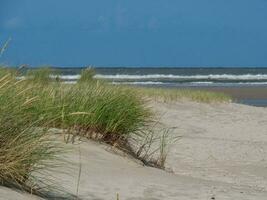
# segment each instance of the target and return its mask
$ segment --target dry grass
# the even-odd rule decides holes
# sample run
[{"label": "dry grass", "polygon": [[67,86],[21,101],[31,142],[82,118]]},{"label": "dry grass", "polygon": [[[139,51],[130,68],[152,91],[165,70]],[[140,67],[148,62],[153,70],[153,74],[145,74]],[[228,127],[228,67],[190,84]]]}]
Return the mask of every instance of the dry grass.
[{"label": "dry grass", "polygon": [[[0,78],[0,135],[0,183],[3,185],[19,187],[19,188],[27,190],[36,190],[37,186],[31,181],[35,178],[32,175],[33,172],[37,172],[41,169],[48,166],[45,161],[53,159],[57,149],[56,145],[49,139],[44,121],[32,118],[32,107],[35,97],[33,96],[24,95],[23,90],[27,89],[20,87],[20,82],[16,81],[8,74]],[[44,127],[36,129],[40,126]]]},{"label": "dry grass", "polygon": [[11,40],[11,38],[10,38],[2,45],[4,46],[0,47],[0,59],[8,47],[9,44]]}]

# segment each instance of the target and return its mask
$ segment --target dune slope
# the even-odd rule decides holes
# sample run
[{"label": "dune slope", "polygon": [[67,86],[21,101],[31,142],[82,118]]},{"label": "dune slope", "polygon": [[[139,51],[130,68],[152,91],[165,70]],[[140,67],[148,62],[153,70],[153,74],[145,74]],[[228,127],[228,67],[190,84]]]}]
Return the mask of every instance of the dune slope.
[{"label": "dune slope", "polygon": [[[143,166],[140,162],[120,153],[115,153],[112,147],[90,141],[77,141],[73,144],[67,144],[68,150],[64,157],[68,162],[53,172],[51,178],[55,186],[65,192],[57,195],[66,198],[71,198],[78,193],[79,199],[116,199],[117,193],[122,200],[159,200],[164,199],[168,200],[211,199],[223,199],[227,200],[234,199],[266,199],[267,193],[267,153],[267,109],[246,106],[235,104],[227,104],[211,105],[187,102],[171,103],[152,102],[151,106],[159,118],[163,126],[176,127],[170,134],[182,136],[180,140],[171,146],[166,165],[173,173],[153,168]],[[0,199],[17,199],[18,195],[23,196],[24,199],[30,199],[28,195],[19,193],[6,188],[0,187]],[[53,189],[49,190],[53,196]],[[39,198],[32,195],[32,199]],[[61,141],[62,136],[58,136]]]}]

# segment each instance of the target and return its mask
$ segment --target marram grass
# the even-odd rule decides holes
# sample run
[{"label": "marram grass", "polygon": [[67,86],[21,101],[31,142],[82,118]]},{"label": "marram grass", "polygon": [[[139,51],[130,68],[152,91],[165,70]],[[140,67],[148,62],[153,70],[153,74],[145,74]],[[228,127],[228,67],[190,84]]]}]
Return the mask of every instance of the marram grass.
[{"label": "marram grass", "polygon": [[48,127],[54,127],[72,131],[85,136],[89,133],[89,137],[93,134],[100,134],[102,139],[106,142],[114,145],[119,138],[125,139],[132,134],[143,134],[151,121],[152,114],[147,107],[147,99],[163,99],[167,101],[173,101],[185,98],[195,101],[204,102],[223,102],[230,101],[229,97],[223,94],[199,91],[175,90],[143,88],[138,88],[115,86],[93,79],[94,73],[91,69],[84,70],[81,75],[81,80],[76,84],[71,85],[62,83],[58,81],[52,81],[50,76],[51,72],[48,68],[29,71],[26,76],[26,80],[15,80],[18,73],[11,70],[1,68],[0,73],[0,184],[9,185],[15,185],[26,188],[33,173],[41,168],[46,167],[46,161],[56,157],[57,147],[49,138],[46,131]]},{"label": "marram grass", "polygon": [[106,135],[110,134],[125,135],[136,132],[147,123],[146,122],[149,117],[149,113],[143,101],[139,99],[137,95],[127,89],[112,87],[97,83],[88,84],[84,83],[81,83],[76,85],[56,84],[50,84],[45,87],[41,87],[37,90],[32,90],[28,91],[34,96],[39,96],[39,100],[35,102],[33,108],[36,113],[36,118],[40,117],[44,118],[49,122],[51,126],[61,128],[79,127],[79,128],[98,132]]},{"label": "marram grass", "polygon": [[26,80],[31,82],[35,84],[49,84],[49,83],[51,80],[50,75],[52,71],[51,69],[47,67],[43,67],[43,68],[34,69],[30,70],[27,71],[26,76]]},{"label": "marram grass", "polygon": [[132,87],[130,88],[143,96],[153,100],[160,100],[166,102],[174,101],[187,100],[196,102],[207,103],[224,103],[231,102],[232,98],[228,95],[223,93],[207,91],[200,90],[180,89],[176,89],[158,88],[154,88],[136,87]]},{"label": "marram grass", "polygon": [[82,72],[81,77],[87,77],[75,84],[66,84],[54,81],[51,81],[49,69],[40,69],[27,72],[26,80],[20,83],[22,90],[17,92],[25,96],[31,96],[35,98],[29,99],[32,103],[32,109],[24,113],[29,115],[32,120],[44,120],[52,127],[67,129],[76,128],[74,129],[84,130],[101,133],[104,137],[115,136],[126,136],[131,133],[136,133],[146,125],[150,118],[150,112],[146,107],[145,102],[137,93],[130,89],[116,86],[112,86],[101,81],[93,80],[93,73],[92,69],[87,69]]},{"label": "marram grass", "polygon": [[[28,190],[35,189],[30,187],[32,186],[31,180],[33,180],[32,173],[36,172],[42,168],[47,167],[46,161],[54,158],[57,147],[48,137],[44,121],[33,118],[32,108],[35,96],[26,95],[24,94],[19,82],[15,81],[8,73],[6,76],[1,77],[0,82],[0,158],[0,184],[9,186],[13,186]],[[40,126],[44,128],[37,128]]]},{"label": "marram grass", "polygon": [[83,82],[88,83],[96,80],[93,78],[95,76],[95,72],[93,68],[89,67],[89,68],[84,69],[81,71],[81,75],[79,81],[78,79],[78,83],[85,83]]}]

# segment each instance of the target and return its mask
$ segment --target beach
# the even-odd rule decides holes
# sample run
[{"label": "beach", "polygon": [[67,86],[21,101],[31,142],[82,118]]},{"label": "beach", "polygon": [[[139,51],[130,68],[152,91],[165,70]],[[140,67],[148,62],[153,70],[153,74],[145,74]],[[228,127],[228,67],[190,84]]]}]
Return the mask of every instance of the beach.
[{"label": "beach", "polygon": [[267,1],[188,1],[152,1],[37,1],[33,0],[21,1],[11,1],[1,0],[0,35],[0,200],[221,200],[267,200],[267,11]]},{"label": "beach", "polygon": [[[49,199],[88,199],[165,200],[242,199],[266,199],[267,193],[267,131],[267,108],[261,105],[253,106],[240,101],[248,99],[257,101],[266,98],[265,86],[254,86],[248,79],[248,86],[229,85],[215,86],[219,80],[230,75],[208,75],[215,78],[214,84],[207,86],[186,86],[180,83],[175,83],[175,87],[164,84],[157,87],[147,84],[143,87],[128,84],[133,81],[129,78],[127,84],[116,84],[111,80],[101,80],[92,68],[84,69],[74,83],[66,84],[64,77],[69,79],[69,75],[54,76],[49,68],[42,68],[28,71],[24,79],[17,79],[17,71],[2,68],[3,75],[0,84],[2,101],[7,102],[1,106],[1,151],[0,179],[3,183],[0,188],[0,199]],[[126,75],[108,75],[120,79]],[[175,81],[181,79],[181,75],[175,75]]]},{"label": "beach", "polygon": [[[78,186],[78,198],[83,199],[116,199],[118,194],[119,199],[131,200],[136,199],[170,200],[209,199],[266,199],[267,193],[267,153],[267,137],[266,133],[267,127],[267,109],[231,103],[213,104],[198,103],[189,101],[171,102],[166,103],[152,101],[149,105],[156,114],[161,126],[172,128],[171,134],[181,137],[170,147],[166,162],[166,171],[144,166],[141,162],[130,157],[107,145],[101,144],[83,139],[67,146],[72,150],[63,157],[71,164],[60,166],[52,175],[54,184],[64,189],[68,195],[76,195]],[[12,199],[17,193],[4,188],[0,188],[1,192],[0,199],[6,199],[6,194]],[[19,194],[25,199],[40,199],[38,197]],[[58,140],[62,140],[62,136],[58,133]]]},{"label": "beach", "polygon": [[232,87],[234,86],[226,87],[221,86],[217,87],[203,86],[199,86],[195,87],[170,87],[173,89],[177,89],[196,90],[205,91],[218,92],[226,94],[231,96],[232,97],[234,102],[253,106],[263,107],[267,107],[267,87],[265,86],[260,86]]}]

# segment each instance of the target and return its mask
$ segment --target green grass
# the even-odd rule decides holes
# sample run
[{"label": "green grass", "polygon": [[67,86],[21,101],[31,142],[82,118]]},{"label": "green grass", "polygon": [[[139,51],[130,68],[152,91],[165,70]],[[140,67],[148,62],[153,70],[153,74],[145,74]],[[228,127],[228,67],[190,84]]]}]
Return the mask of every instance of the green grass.
[{"label": "green grass", "polygon": [[93,69],[87,69],[82,72],[81,77],[77,84],[70,85],[62,83],[58,81],[51,81],[51,69],[45,68],[27,71],[26,80],[17,81],[15,76],[19,73],[12,70],[0,68],[0,75],[0,184],[9,185],[16,185],[20,187],[25,188],[31,179],[32,173],[44,167],[47,160],[54,158],[57,152],[55,143],[51,142],[47,133],[47,128],[52,127],[61,128],[68,131],[72,134],[76,134],[92,138],[96,138],[116,146],[121,141],[127,141],[127,138],[133,134],[145,134],[147,128],[152,118],[152,114],[147,107],[147,99],[162,99],[165,101],[174,101],[182,99],[188,99],[194,101],[210,103],[211,102],[226,102],[230,101],[230,97],[217,93],[198,91],[143,88],[135,88],[110,85],[102,81],[98,81],[93,78],[94,74]]},{"label": "green grass", "polygon": [[94,77],[95,73],[94,69],[90,67],[87,68],[82,70],[80,76],[81,74],[80,80],[79,78],[78,83],[88,83],[96,81],[93,77]]},{"label": "green grass", "polygon": [[176,101],[184,100],[188,100],[196,102],[209,103],[224,103],[231,102],[232,98],[228,95],[223,93],[207,91],[200,90],[180,89],[153,88],[135,87],[131,87],[132,89],[133,90],[146,97],[153,100],[161,100],[165,102]]},{"label": "green grass", "polygon": [[41,68],[30,70],[27,71],[26,76],[27,81],[29,81],[35,84],[49,84],[51,81],[50,75],[52,71],[51,69],[47,67],[42,67],[44,68]]},{"label": "green grass", "polygon": [[149,120],[150,114],[142,98],[135,92],[130,89],[116,86],[111,86],[101,81],[97,81],[93,79],[93,72],[90,68],[83,71],[81,75],[82,80],[77,83],[72,85],[51,81],[49,77],[49,69],[43,69],[35,70],[27,72],[27,80],[21,83],[21,87],[30,88],[24,91],[24,95],[28,95],[36,97],[33,101],[30,115],[32,119],[37,120],[44,119],[52,127],[68,129],[74,129],[88,133],[89,132],[96,132],[102,134],[104,139],[116,137],[125,137],[130,134],[136,133],[145,126]]},{"label": "green grass", "polygon": [[39,100],[35,102],[33,107],[36,117],[43,118],[50,122],[51,126],[65,129],[75,127],[83,130],[94,131],[108,136],[108,134],[126,135],[138,131],[138,129],[144,125],[148,116],[148,112],[143,102],[135,95],[127,89],[118,88],[100,84],[90,84],[82,83],[77,85],[55,84],[51,84],[44,87],[41,87],[37,90],[32,90],[28,91],[31,95],[39,97]]},{"label": "green grass", "polygon": [[[34,189],[36,188],[31,188],[32,180],[33,180],[32,173],[37,172],[41,169],[48,166],[44,162],[53,158],[54,158],[57,147],[49,138],[47,135],[46,124],[43,120],[37,120],[33,118],[32,108],[35,96],[25,95],[22,89],[28,89],[21,87],[20,82],[17,81],[7,73],[8,74],[0,78],[0,84],[0,147],[0,184],[9,186],[13,186],[28,190]],[[36,127],[43,127],[37,129]]]},{"label": "green grass", "polygon": [[0,78],[5,77],[3,76],[9,75],[9,78],[15,79],[15,78],[17,74],[17,70],[15,69],[8,68],[0,65]]}]

